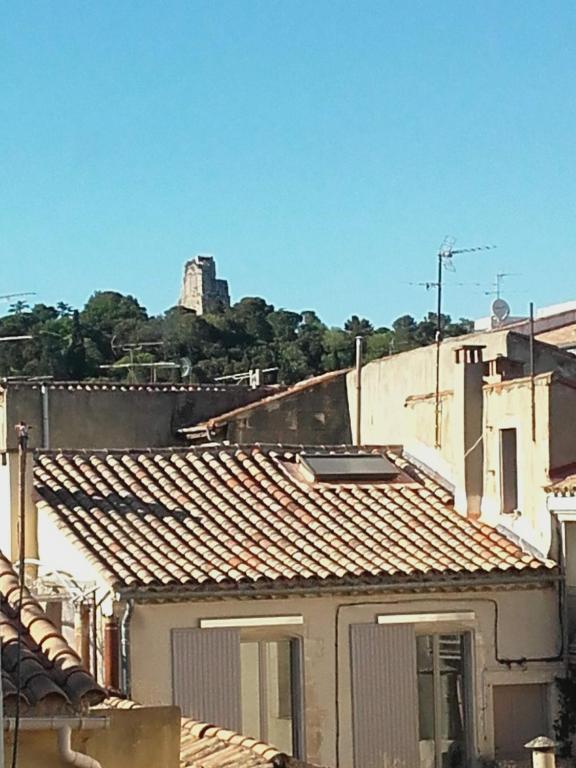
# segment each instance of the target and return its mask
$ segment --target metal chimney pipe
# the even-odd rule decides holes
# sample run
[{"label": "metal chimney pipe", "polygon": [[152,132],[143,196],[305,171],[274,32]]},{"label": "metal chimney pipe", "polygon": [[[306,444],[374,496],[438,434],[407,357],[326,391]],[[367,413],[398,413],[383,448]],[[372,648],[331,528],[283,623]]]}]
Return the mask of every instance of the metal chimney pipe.
[{"label": "metal chimney pipe", "polygon": [[357,335],[355,339],[356,343],[356,417],[355,444],[358,446],[362,444],[361,433],[361,419],[362,397],[362,382],[361,378],[362,360],[362,350],[363,338],[361,335]]}]

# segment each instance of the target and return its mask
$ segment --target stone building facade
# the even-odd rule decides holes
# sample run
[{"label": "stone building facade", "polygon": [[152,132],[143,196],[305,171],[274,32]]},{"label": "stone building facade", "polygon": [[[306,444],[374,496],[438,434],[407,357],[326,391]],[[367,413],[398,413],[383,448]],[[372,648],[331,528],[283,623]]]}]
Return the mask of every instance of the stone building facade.
[{"label": "stone building facade", "polygon": [[228,285],[226,280],[216,278],[216,266],[213,256],[199,255],[185,264],[183,281],[179,304],[184,307],[194,310],[199,315],[222,309],[230,308],[230,299]]}]

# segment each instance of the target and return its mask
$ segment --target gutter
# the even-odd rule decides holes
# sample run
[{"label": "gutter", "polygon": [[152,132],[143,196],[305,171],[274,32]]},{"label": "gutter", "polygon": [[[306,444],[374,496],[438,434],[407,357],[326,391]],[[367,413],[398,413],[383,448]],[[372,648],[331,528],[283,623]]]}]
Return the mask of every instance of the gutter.
[{"label": "gutter", "polygon": [[235,589],[217,590],[213,589],[201,590],[190,588],[178,588],[154,591],[150,589],[118,589],[115,597],[117,601],[136,601],[142,603],[166,600],[177,602],[192,599],[246,598],[287,597],[296,595],[311,596],[322,594],[360,594],[397,593],[410,590],[429,591],[475,587],[479,586],[494,588],[509,586],[541,585],[544,583],[555,584],[562,581],[562,575],[556,572],[496,580],[488,578],[465,579],[450,581],[417,581],[337,586],[333,585],[321,585],[306,587],[255,587],[249,590]]},{"label": "gutter", "polygon": [[[44,731],[48,730],[57,732],[58,746],[60,756],[65,763],[80,768],[102,768],[102,766],[96,759],[72,749],[71,740],[72,729],[79,730],[96,730],[108,728],[110,723],[109,718],[97,717],[84,718],[80,717],[52,717],[45,718],[28,717],[19,719],[18,731]],[[3,731],[16,732],[16,718],[5,718]]]},{"label": "gutter", "polygon": [[134,607],[134,598],[128,597],[120,623],[120,676],[121,687],[125,695],[130,699],[131,687],[130,650],[130,622]]}]

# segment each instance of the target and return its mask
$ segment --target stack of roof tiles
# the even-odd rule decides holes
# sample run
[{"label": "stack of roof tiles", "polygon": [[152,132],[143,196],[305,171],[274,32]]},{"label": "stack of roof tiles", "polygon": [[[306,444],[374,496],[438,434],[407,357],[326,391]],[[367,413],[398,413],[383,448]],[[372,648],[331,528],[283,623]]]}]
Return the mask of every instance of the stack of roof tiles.
[{"label": "stack of roof tiles", "polygon": [[[77,713],[102,700],[105,694],[89,673],[82,668],[81,660],[59,633],[34,598],[25,588],[22,606],[19,612],[19,586],[18,579],[9,561],[0,554],[0,637],[2,645],[2,689],[5,713],[11,715],[16,705],[20,677],[20,710],[25,715],[48,715]],[[20,658],[20,676],[17,671]]]},{"label": "stack of roof tiles", "polygon": [[547,571],[554,565],[533,555],[490,526],[464,518],[452,508],[452,493],[404,458],[399,449],[366,449],[386,456],[401,473],[395,481],[354,483],[307,482],[297,471],[302,450],[280,446],[220,447],[139,451],[39,452],[36,457],[35,482],[39,503],[65,535],[79,547],[109,584],[123,590],[254,590],[310,587],[320,582],[337,586],[480,575],[515,577]]}]

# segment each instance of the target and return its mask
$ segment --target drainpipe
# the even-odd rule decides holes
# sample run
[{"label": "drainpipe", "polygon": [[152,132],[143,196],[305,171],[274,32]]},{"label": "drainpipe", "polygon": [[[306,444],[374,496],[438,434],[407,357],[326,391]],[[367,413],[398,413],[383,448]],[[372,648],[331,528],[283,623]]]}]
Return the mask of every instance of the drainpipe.
[{"label": "drainpipe", "polygon": [[130,697],[131,689],[130,660],[130,621],[134,606],[134,602],[132,598],[127,600],[120,623],[120,654],[121,676],[121,684],[122,690],[127,697]]},{"label": "drainpipe", "polygon": [[58,744],[61,757],[65,762],[78,768],[103,768],[98,761],[91,757],[73,750],[71,746],[71,729],[69,725],[62,725],[58,730]]},{"label": "drainpipe", "polygon": [[[60,755],[65,763],[82,768],[102,768],[101,764],[92,757],[75,751],[71,746],[71,737],[72,727],[79,730],[91,730],[109,728],[109,719],[100,717],[94,718],[72,718],[58,717],[36,718],[22,718],[18,724],[18,731],[40,731],[53,730],[57,732],[58,744]],[[5,718],[4,723],[4,729],[8,732],[14,731],[16,727],[16,718]]]},{"label": "drainpipe", "polygon": [[41,387],[42,413],[42,447],[47,450],[50,446],[50,434],[49,411],[49,391],[46,384],[42,384]]}]

